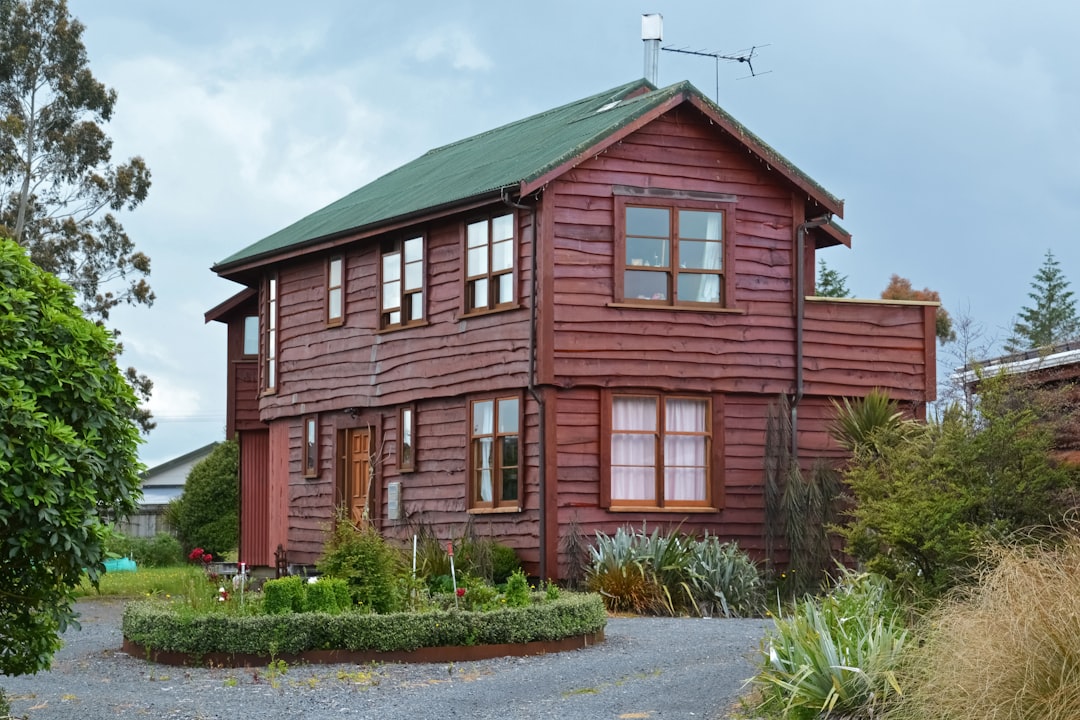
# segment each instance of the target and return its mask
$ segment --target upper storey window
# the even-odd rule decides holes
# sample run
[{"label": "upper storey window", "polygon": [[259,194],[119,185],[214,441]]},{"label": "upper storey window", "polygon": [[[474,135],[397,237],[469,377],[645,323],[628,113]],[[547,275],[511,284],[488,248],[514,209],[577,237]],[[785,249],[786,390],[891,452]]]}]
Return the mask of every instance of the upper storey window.
[{"label": "upper storey window", "polygon": [[422,236],[385,242],[382,246],[380,296],[380,324],[382,328],[401,327],[422,321],[424,317],[424,240]]},{"label": "upper storey window", "polygon": [[505,214],[466,224],[467,259],[466,264],[466,312],[503,308],[514,305],[516,301],[514,277],[516,252],[514,238],[514,214]]},{"label": "upper storey window", "polygon": [[626,303],[671,306],[681,305],[722,308],[731,306],[731,209],[724,203],[667,200],[657,201],[635,199],[618,203],[618,213],[622,223],[616,270],[616,291],[619,301]]},{"label": "upper storey window", "polygon": [[340,325],[344,320],[344,257],[337,256],[329,259],[327,269],[327,291],[326,295],[327,303],[327,325]]},{"label": "upper storey window", "polygon": [[276,276],[272,276],[268,279],[266,297],[266,345],[264,373],[264,381],[265,389],[269,392],[273,392],[277,386],[277,339],[278,305],[277,286],[278,280]]}]

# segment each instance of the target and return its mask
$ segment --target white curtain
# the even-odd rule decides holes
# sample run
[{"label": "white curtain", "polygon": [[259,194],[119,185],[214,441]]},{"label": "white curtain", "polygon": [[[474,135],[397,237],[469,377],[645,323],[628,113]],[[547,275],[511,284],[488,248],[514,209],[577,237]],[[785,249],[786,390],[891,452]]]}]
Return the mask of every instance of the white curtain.
[{"label": "white curtain", "polygon": [[666,500],[690,500],[701,501],[706,499],[707,449],[706,422],[707,401],[669,398],[666,403],[666,422],[664,446],[665,468],[664,475]]},{"label": "white curtain", "polygon": [[[709,213],[706,223],[706,242],[701,268],[722,270],[721,213]],[[720,301],[720,275],[687,275],[692,279],[690,286],[691,292],[689,297],[681,297],[684,300],[715,303]]]},{"label": "white curtain", "polygon": [[657,411],[655,398],[613,398],[612,413],[611,478],[611,500],[655,500]]},{"label": "white curtain", "polygon": [[475,402],[472,407],[473,417],[473,436],[479,436],[474,440],[475,446],[476,469],[479,477],[479,489],[480,499],[485,502],[490,502],[493,496],[492,489],[494,461],[494,403],[491,401]]}]

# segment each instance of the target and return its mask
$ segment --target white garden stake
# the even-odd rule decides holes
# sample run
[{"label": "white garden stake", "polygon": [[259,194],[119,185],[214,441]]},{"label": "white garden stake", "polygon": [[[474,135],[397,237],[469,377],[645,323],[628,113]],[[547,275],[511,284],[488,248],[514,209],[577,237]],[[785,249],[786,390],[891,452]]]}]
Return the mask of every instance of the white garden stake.
[{"label": "white garden stake", "polygon": [[456,575],[454,565],[454,559],[452,542],[447,542],[447,549],[450,561],[452,584],[454,593],[455,609],[458,609],[458,597],[456,581]]}]

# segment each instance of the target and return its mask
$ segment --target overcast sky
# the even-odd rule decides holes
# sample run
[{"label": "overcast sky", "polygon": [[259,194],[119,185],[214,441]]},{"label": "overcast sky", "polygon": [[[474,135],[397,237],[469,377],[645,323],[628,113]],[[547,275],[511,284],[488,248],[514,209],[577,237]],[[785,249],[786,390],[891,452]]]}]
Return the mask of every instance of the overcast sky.
[{"label": "overcast sky", "polygon": [[733,54],[757,45],[752,79],[746,66],[665,52],[660,59],[661,86],[687,79],[846,203],[843,224],[854,236],[853,246],[822,253],[858,297],[877,297],[894,272],[939,292],[948,311],[973,317],[999,350],[1047,250],[1052,250],[1076,289],[1080,280],[1080,53],[1080,2],[965,0],[878,3],[859,0],[792,2],[561,0],[523,4],[415,0],[394,3],[242,1],[69,0],[72,13],[87,26],[85,38],[94,75],[120,94],[110,131],[117,161],[142,154],[153,173],[153,186],[146,204],[122,219],[132,238],[152,259],[155,306],[113,313],[127,349],[123,360],[154,378],[157,423],[140,454],[150,467],[224,436],[225,327],[203,323],[203,313],[240,288],[208,271],[213,263],[435,147],[643,76],[640,14],[664,14],[664,46]]}]

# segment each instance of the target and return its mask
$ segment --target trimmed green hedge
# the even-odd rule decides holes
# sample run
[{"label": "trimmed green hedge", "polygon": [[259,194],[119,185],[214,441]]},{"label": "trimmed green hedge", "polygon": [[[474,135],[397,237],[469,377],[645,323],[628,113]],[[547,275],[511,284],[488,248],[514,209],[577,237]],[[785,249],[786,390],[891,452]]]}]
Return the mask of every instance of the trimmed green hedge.
[{"label": "trimmed green hedge", "polygon": [[323,613],[298,613],[282,615],[234,616],[180,612],[168,604],[151,601],[132,602],[125,609],[122,623],[123,637],[148,649],[181,652],[197,655],[219,652],[263,655],[292,654],[312,650],[338,649],[352,651],[409,651],[424,647],[477,645],[545,641],[598,632],[606,626],[605,606],[600,595],[563,592],[558,599],[522,607],[483,612],[449,610],[420,613],[367,614],[356,612],[334,615]]}]

